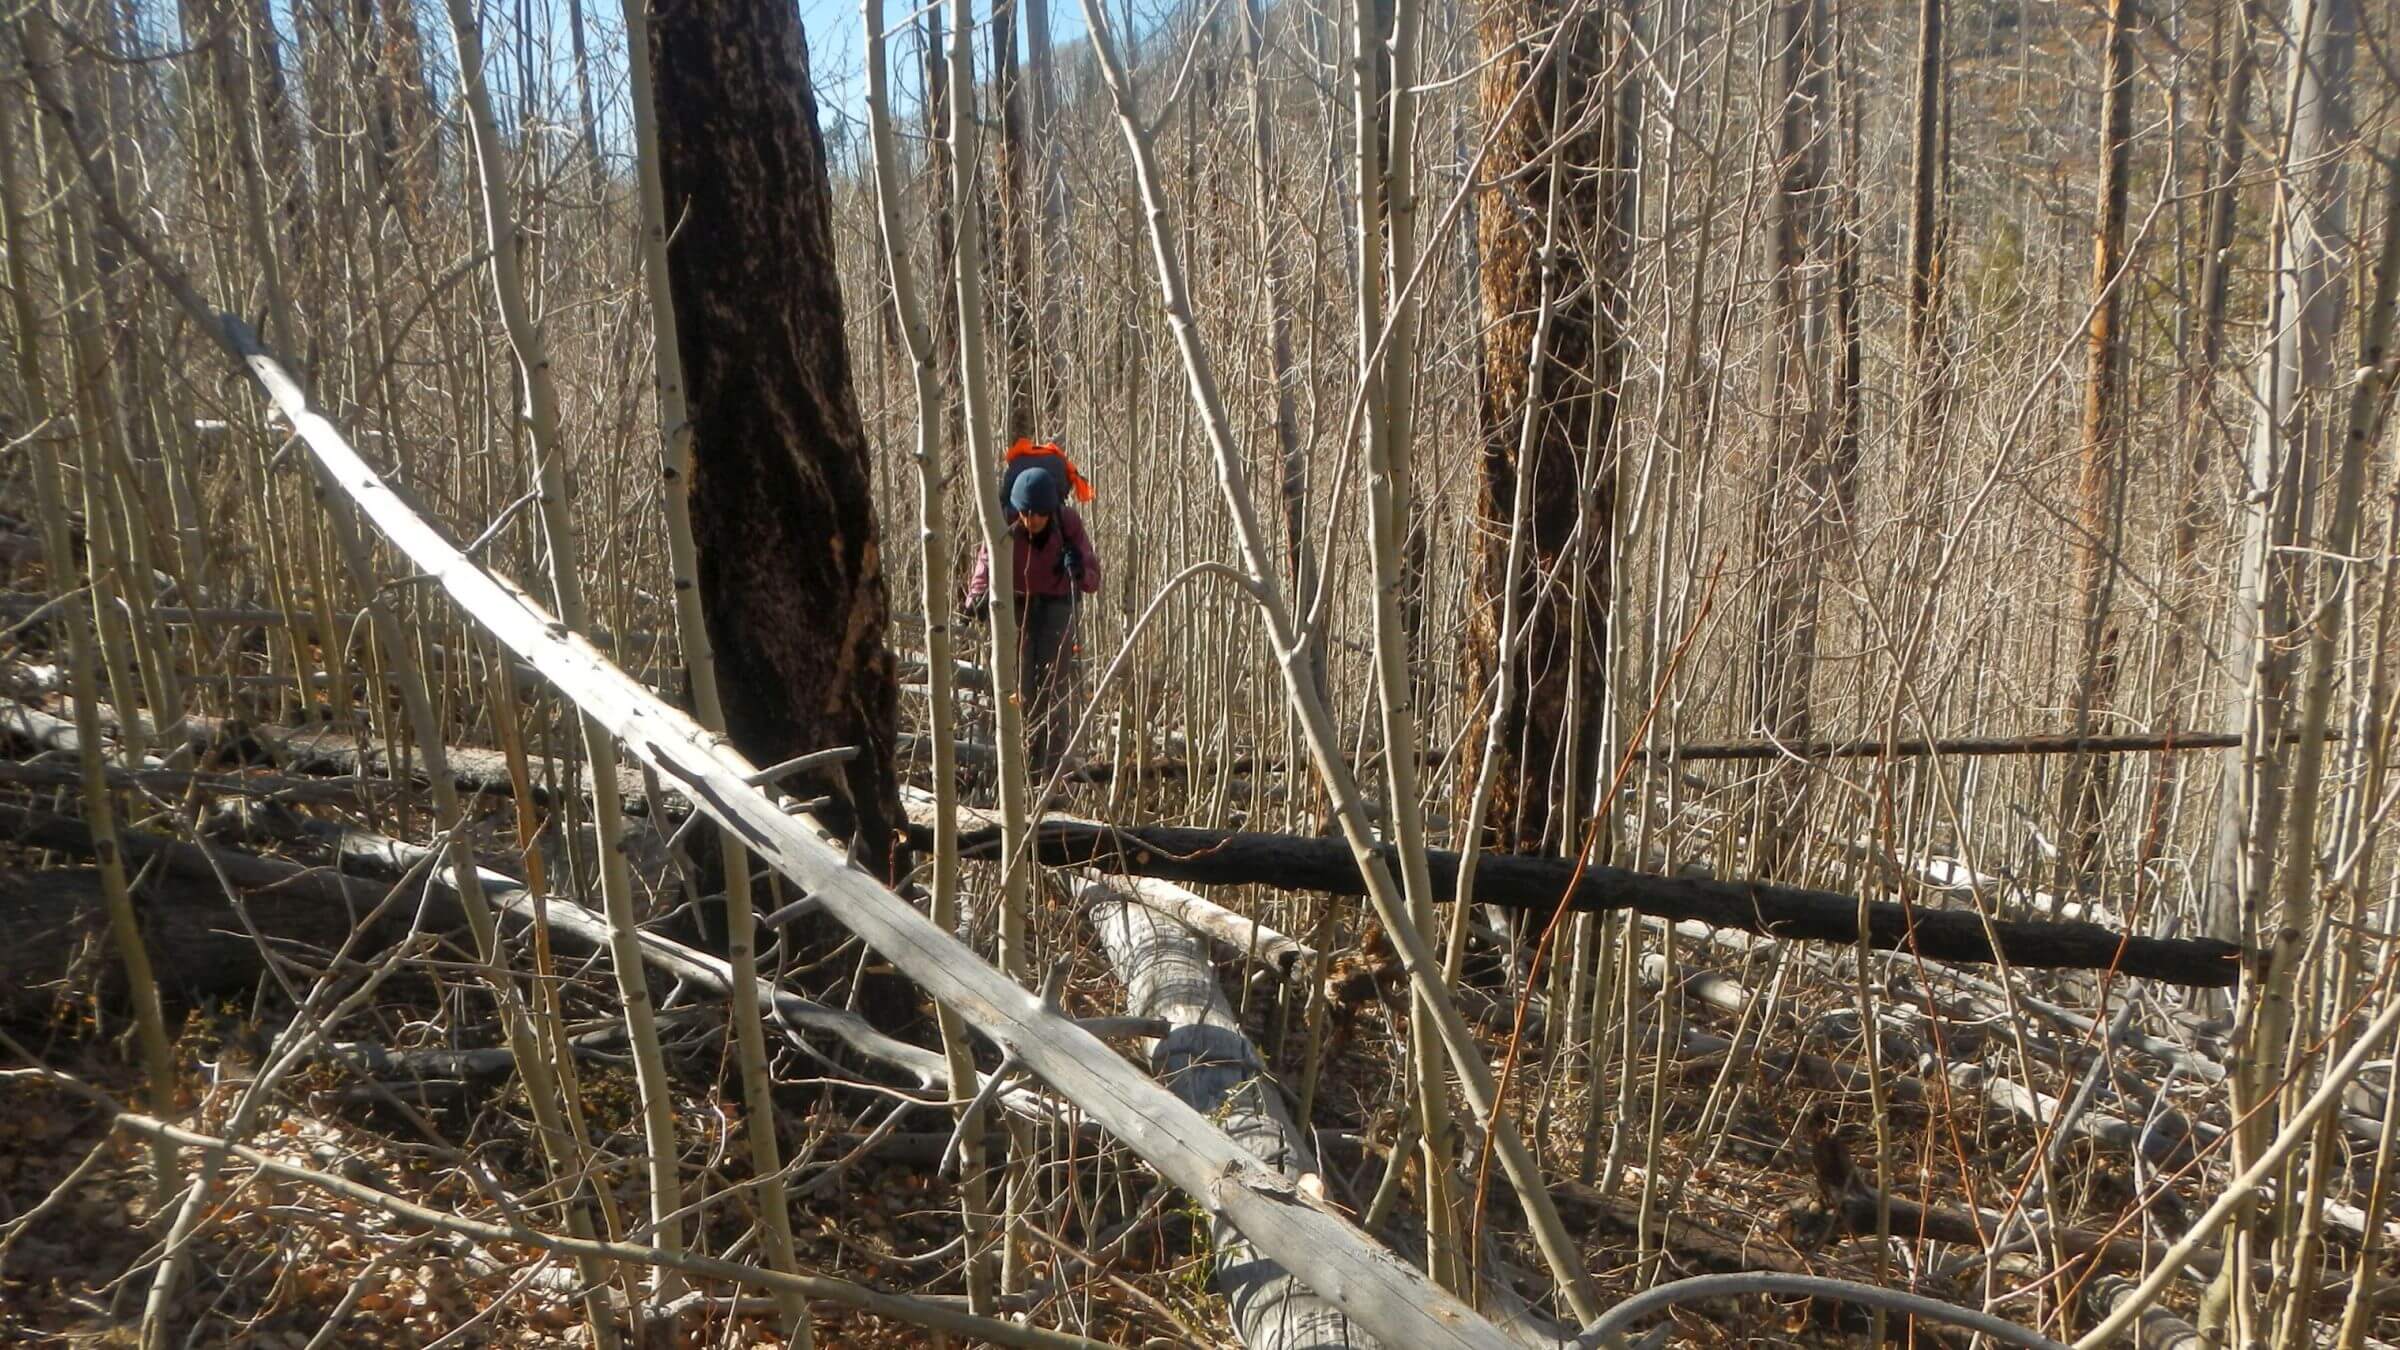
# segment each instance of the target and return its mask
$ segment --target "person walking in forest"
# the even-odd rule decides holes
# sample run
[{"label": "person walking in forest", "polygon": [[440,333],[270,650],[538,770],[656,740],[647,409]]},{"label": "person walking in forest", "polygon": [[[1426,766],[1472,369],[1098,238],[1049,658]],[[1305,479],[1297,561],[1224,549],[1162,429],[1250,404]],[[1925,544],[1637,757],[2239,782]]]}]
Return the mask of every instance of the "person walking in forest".
[{"label": "person walking in forest", "polygon": [[[1099,591],[1101,568],[1080,515],[1066,499],[1073,480],[1079,497],[1090,499],[1070,467],[1065,474],[1044,461],[1049,455],[1013,455],[1001,488],[1012,542],[1019,653],[1019,681],[1032,774],[1046,777],[1066,753],[1073,722],[1067,706],[1071,694],[1076,600]],[[990,561],[988,549],[979,548],[966,591],[964,608],[969,618],[983,618],[989,605]]]}]

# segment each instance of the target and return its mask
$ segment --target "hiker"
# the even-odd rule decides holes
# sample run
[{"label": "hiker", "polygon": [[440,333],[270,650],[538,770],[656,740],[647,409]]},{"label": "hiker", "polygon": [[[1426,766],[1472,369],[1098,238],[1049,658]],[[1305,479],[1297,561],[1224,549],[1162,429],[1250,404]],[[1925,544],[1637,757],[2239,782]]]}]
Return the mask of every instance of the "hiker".
[{"label": "hiker", "polygon": [[[1074,612],[1078,596],[1098,593],[1101,570],[1079,513],[1066,500],[1069,479],[1046,464],[1019,462],[1002,487],[1014,558],[1015,605],[1018,622],[1019,688],[1033,775],[1045,778],[1066,753],[1073,724],[1067,705],[1072,688]],[[988,550],[979,548],[966,592],[964,610],[970,619],[981,619],[988,612],[990,579]]]}]

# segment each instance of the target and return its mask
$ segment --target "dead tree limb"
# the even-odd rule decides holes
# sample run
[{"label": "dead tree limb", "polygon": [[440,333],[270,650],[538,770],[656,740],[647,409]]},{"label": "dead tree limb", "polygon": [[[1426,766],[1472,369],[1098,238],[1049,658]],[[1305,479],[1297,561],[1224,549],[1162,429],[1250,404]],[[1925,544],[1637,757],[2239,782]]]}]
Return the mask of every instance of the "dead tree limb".
[{"label": "dead tree limb", "polygon": [[2241,743],[2238,736],[2205,732],[2170,732],[2162,734],[2105,736],[2039,735],[2008,737],[1908,738],[1886,742],[1880,739],[1816,740],[1789,742],[1752,742],[1674,747],[1638,752],[1642,758],[1656,762],[1743,761],[1870,758],[1971,757],[2198,751],[2231,748]]}]

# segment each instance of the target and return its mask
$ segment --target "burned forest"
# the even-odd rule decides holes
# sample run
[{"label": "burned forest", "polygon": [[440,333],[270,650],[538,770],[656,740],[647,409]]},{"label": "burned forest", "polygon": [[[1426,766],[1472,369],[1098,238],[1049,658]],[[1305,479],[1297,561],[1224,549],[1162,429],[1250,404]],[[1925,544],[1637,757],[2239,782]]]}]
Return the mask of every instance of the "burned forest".
[{"label": "burned forest", "polygon": [[829,0],[15,0],[0,29],[0,1345],[184,1347],[1238,1347],[1242,1350],[1862,1345],[2169,1350],[2400,1347],[2400,788],[2391,714],[2400,677],[2400,4],[2386,0]]}]

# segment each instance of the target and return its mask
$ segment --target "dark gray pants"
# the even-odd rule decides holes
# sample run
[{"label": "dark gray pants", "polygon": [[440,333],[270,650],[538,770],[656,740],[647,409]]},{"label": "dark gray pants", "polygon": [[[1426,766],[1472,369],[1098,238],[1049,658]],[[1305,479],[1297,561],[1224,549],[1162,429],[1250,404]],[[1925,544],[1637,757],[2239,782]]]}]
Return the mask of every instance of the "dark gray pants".
[{"label": "dark gray pants", "polygon": [[1032,776],[1045,779],[1069,749],[1077,712],[1073,705],[1075,600],[1071,597],[1026,596],[1019,605],[1020,693]]}]

